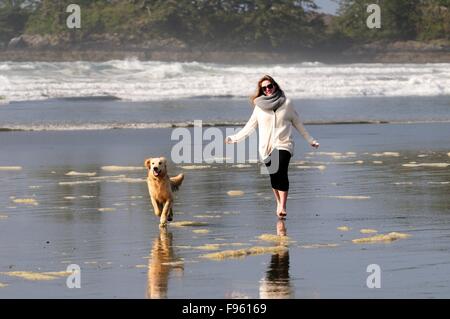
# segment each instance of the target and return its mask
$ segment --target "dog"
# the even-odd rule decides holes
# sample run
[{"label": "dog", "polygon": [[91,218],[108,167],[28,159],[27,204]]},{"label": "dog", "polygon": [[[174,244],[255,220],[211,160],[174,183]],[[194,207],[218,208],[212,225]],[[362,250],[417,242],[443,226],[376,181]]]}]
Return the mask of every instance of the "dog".
[{"label": "dog", "polygon": [[174,177],[169,177],[167,171],[167,161],[163,156],[158,158],[149,158],[145,160],[144,164],[148,171],[147,182],[152,205],[153,206],[155,215],[160,218],[160,227],[165,227],[168,221],[173,221],[173,200],[174,202],[173,192],[178,190],[184,179],[184,174],[180,174]]}]

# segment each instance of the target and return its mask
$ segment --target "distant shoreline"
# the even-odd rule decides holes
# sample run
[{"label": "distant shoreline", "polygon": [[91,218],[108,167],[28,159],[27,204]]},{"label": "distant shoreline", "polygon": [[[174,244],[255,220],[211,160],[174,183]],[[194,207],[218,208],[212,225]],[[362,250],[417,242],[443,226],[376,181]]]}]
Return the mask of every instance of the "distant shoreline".
[{"label": "distant shoreline", "polygon": [[135,50],[122,50],[118,49],[104,50],[34,50],[26,49],[0,50],[0,61],[25,62],[65,62],[82,61],[101,62],[113,60],[137,59],[144,61],[183,62],[195,62],[233,64],[273,64],[288,63],[319,62],[329,64],[362,63],[450,63],[450,49],[434,50],[388,50],[357,48],[343,52],[318,51],[287,53],[266,52],[212,51],[203,51]]}]

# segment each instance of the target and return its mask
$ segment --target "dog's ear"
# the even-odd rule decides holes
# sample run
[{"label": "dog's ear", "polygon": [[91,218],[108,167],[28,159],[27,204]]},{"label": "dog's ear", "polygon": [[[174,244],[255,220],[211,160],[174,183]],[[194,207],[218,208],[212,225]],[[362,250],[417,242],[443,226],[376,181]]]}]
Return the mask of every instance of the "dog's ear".
[{"label": "dog's ear", "polygon": [[160,157],[160,161],[164,164],[165,168],[167,165],[167,161],[165,157]]},{"label": "dog's ear", "polygon": [[151,165],[151,162],[152,158],[149,158],[145,160],[144,165],[146,168],[150,169]]}]

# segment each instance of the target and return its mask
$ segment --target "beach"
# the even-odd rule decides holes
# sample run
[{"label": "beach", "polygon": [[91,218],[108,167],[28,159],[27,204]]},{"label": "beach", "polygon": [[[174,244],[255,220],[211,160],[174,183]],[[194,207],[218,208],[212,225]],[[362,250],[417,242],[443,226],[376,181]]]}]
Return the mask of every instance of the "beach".
[{"label": "beach", "polygon": [[[0,282],[7,286],[0,290],[1,298],[137,298],[156,297],[179,298],[258,298],[262,296],[296,298],[444,298],[448,296],[448,241],[450,226],[448,222],[450,175],[448,167],[430,166],[404,167],[408,163],[449,163],[448,124],[407,124],[401,125],[324,125],[307,127],[320,141],[324,152],[308,150],[297,135],[298,152],[291,162],[290,174],[291,188],[288,204],[288,217],[285,222],[289,243],[259,239],[263,235],[275,235],[278,222],[267,176],[261,175],[257,164],[234,165],[220,164],[170,165],[170,173],[186,173],[186,179],[176,197],[174,222],[195,222],[191,225],[169,225],[166,232],[160,232],[157,219],[153,214],[145,181],[143,159],[154,154],[166,154],[171,129],[122,130],[51,132],[3,132],[0,136],[2,147],[0,163],[22,167],[16,170],[1,170],[1,249]],[[39,273],[64,271],[70,263],[81,267],[81,289],[67,289],[65,277],[56,277],[52,280],[29,280],[8,274],[17,271]],[[210,260],[201,256],[209,253],[280,245],[288,249],[280,253],[247,254],[237,259]],[[355,244],[351,240],[371,236],[359,233],[361,229],[374,229],[379,235],[394,232],[409,234],[409,238],[377,243]],[[382,272],[382,289],[368,289],[366,267],[374,263],[380,265]],[[227,195],[230,190],[243,191],[237,196]]]},{"label": "beach", "polygon": [[[371,66],[378,89],[370,91],[358,80],[340,82],[339,97],[319,97],[320,86],[312,93],[290,84],[294,104],[310,134],[320,142],[319,150],[312,149],[298,133],[294,133],[295,151],[289,168],[290,188],[286,221],[278,221],[268,175],[261,174],[259,161],[249,152],[241,162],[224,145],[223,153],[211,158],[194,154],[190,163],[177,163],[171,151],[179,141],[173,136],[176,129],[193,137],[188,145],[204,151],[212,140],[200,136],[201,145],[197,144],[194,121],[202,120],[202,133],[208,131],[224,137],[228,131],[242,128],[252,111],[244,90],[231,97],[226,89],[221,96],[205,96],[203,86],[217,76],[202,78],[201,85],[193,88],[192,97],[186,97],[189,87],[177,92],[176,74],[165,71],[163,85],[171,86],[170,93],[148,101],[147,88],[113,95],[104,78],[92,85],[92,91],[72,94],[78,90],[67,83],[65,95],[51,70],[47,85],[32,82],[25,65],[7,65],[15,74],[2,73],[10,85],[0,93],[6,98],[0,110],[0,298],[167,298],[171,299],[224,298],[449,298],[450,176],[450,97],[437,84],[448,69],[448,65],[423,65],[411,71],[410,66],[397,67],[400,72],[415,72],[415,80],[430,84],[414,96],[414,83],[402,80],[403,75],[386,75],[387,66]],[[174,219],[166,229],[160,229],[151,205],[146,182],[145,158],[165,155],[169,161],[169,174],[185,173],[185,180],[175,196]],[[381,269],[380,288],[368,288],[368,266],[376,264]],[[331,71],[331,66],[308,66],[316,84]],[[68,288],[69,265],[79,266],[79,288]],[[355,66],[339,66],[342,78]],[[286,77],[295,82],[295,68],[306,68],[296,65]],[[222,78],[224,87],[237,77]],[[79,78],[94,79],[84,73]],[[383,81],[396,83],[396,89]],[[126,74],[124,82],[133,82]]]}]

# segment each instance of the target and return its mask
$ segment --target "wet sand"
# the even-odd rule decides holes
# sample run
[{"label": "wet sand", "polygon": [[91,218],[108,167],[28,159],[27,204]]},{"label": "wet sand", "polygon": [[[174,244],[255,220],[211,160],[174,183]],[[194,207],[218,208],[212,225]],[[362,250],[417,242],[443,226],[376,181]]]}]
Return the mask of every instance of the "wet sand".
[{"label": "wet sand", "polygon": [[[296,153],[290,165],[290,191],[288,205],[288,217],[284,224],[288,239],[276,237],[283,225],[275,217],[275,207],[267,176],[259,175],[259,166],[253,163],[237,166],[213,163],[170,165],[171,174],[185,172],[186,178],[176,197],[174,224],[161,232],[151,208],[142,160],[150,156],[170,156],[170,129],[40,132],[0,132],[0,208],[0,298],[403,298],[448,298],[450,294],[449,264],[450,212],[450,169],[445,164],[450,162],[450,127],[446,124],[384,125],[319,125],[306,127],[321,143],[321,149],[313,152],[296,134]],[[68,289],[63,272],[70,263],[81,267],[81,289]],[[368,264],[378,264],[382,271],[380,290],[366,288],[367,269]],[[409,235],[393,240],[360,243],[354,239],[390,234],[394,232]],[[222,258],[207,258],[212,253],[222,253]]]}]

